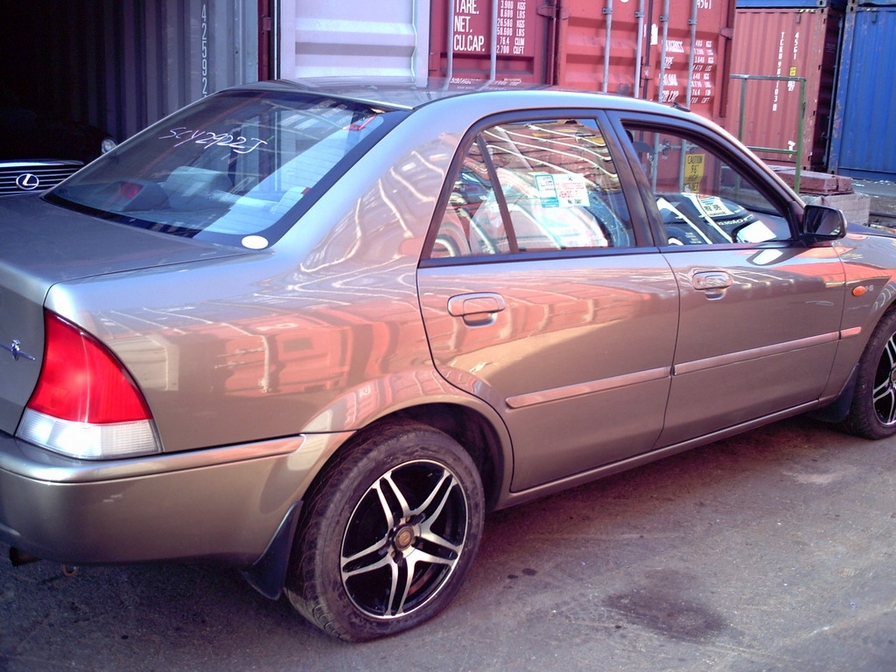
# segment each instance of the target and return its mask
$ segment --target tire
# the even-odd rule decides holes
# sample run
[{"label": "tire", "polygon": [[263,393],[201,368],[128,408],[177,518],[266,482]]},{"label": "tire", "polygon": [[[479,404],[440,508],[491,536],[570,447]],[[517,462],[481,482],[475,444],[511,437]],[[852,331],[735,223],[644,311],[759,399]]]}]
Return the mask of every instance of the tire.
[{"label": "tire", "polygon": [[471,567],[483,531],[484,497],[479,473],[467,452],[448,435],[417,423],[394,423],[366,436],[325,469],[305,503],[291,558],[285,591],[294,608],[327,633],[348,641],[362,641],[395,634],[417,626],[442,611],[453,598]]},{"label": "tire", "polygon": [[845,428],[852,434],[869,439],[882,439],[896,434],[896,311],[891,311],[884,315],[876,327],[859,361],[857,372],[856,385],[850,409],[844,422]]}]

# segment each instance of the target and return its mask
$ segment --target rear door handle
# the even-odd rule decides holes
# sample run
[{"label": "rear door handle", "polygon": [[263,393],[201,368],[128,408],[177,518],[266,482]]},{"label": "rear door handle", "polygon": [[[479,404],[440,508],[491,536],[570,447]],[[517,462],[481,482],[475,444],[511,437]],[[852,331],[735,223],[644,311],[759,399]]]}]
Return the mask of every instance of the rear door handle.
[{"label": "rear door handle", "polygon": [[495,314],[506,309],[506,302],[500,294],[488,292],[457,295],[449,298],[447,307],[450,315],[457,317],[462,317],[467,324],[477,326],[493,322]]}]

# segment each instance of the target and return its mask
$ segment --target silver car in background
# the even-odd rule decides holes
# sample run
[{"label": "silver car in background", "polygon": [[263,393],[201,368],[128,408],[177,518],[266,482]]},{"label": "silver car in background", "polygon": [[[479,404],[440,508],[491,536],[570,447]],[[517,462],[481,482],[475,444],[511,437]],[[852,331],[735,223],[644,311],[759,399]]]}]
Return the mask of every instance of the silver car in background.
[{"label": "silver car in background", "polygon": [[43,196],[6,199],[0,205],[0,534],[18,563],[38,557],[73,564],[210,560],[234,565],[268,598],[286,594],[300,612],[327,632],[349,641],[403,632],[440,612],[459,589],[481,541],[484,514],[809,410],[871,439],[896,433],[895,239],[871,230],[849,230],[840,212],[805,204],[723,130],[686,112],[627,98],[545,90],[478,90],[279,82],[247,86],[211,96],[160,122],[91,164]]},{"label": "silver car in background", "polygon": [[30,105],[23,102],[18,93],[0,80],[0,198],[16,195],[41,192],[58,184],[83,166],[115,146],[115,140],[101,129],[52,113],[33,100]]}]

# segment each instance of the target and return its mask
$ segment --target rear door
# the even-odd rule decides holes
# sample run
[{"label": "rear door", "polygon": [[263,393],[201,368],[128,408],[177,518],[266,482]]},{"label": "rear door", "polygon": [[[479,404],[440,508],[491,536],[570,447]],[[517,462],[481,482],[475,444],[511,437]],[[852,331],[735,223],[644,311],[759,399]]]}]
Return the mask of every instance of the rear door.
[{"label": "rear door", "polygon": [[618,167],[595,120],[562,114],[494,121],[474,130],[462,148],[430,242],[430,252],[418,272],[418,284],[432,355],[439,372],[456,386],[487,401],[502,415],[512,435],[514,454],[513,489],[519,491],[652,449],[660,433],[669,387],[678,318],[678,289],[664,256],[643,242],[649,237],[642,203],[630,208],[621,189],[632,173]]},{"label": "rear door", "polygon": [[826,386],[837,347],[844,302],[845,271],[833,245],[808,246],[796,239],[793,204],[781,190],[722,139],[685,122],[644,119],[622,122],[644,172],[640,176],[644,193],[653,194],[648,205],[655,224],[655,234],[677,280],[681,297],[681,310],[668,411],[660,445],[670,445],[817,400]]}]

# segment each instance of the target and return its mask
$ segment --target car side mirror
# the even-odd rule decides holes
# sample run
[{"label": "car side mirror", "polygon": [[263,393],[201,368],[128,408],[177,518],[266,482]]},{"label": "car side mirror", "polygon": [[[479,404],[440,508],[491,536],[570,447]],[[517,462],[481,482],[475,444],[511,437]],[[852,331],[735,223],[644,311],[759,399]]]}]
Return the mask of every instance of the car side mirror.
[{"label": "car side mirror", "polygon": [[839,210],[828,206],[816,205],[808,205],[804,211],[802,223],[802,236],[812,241],[835,240],[846,236],[847,224],[844,214]]}]

